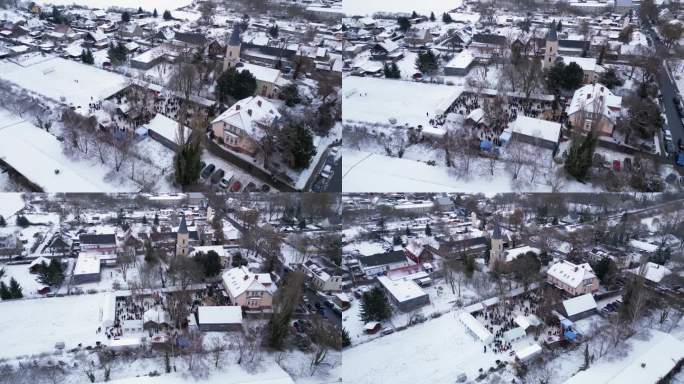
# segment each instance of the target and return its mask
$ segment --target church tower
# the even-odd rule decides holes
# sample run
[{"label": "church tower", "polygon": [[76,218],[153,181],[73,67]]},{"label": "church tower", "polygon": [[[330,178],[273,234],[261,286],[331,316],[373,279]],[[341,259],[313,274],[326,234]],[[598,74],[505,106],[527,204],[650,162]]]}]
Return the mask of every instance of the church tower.
[{"label": "church tower", "polygon": [[224,60],[224,64],[223,69],[224,71],[231,67],[234,67],[239,61],[240,57],[241,45],[240,28],[237,22],[236,24],[235,22],[234,27],[226,47],[226,52]]},{"label": "church tower", "polygon": [[558,53],[558,38],[556,30],[557,26],[555,21],[553,21],[550,26],[546,38],[544,58],[543,64],[543,68],[547,68],[553,66],[556,60]]},{"label": "church tower", "polygon": [[489,258],[489,267],[493,266],[496,261],[502,259],[503,253],[503,242],[504,244],[503,238],[500,227],[497,222],[494,228],[492,236],[490,240],[491,242],[491,246]]},{"label": "church tower", "polygon": [[187,256],[189,251],[189,233],[186,222],[185,216],[183,214],[181,221],[177,234],[176,251],[176,256]]}]

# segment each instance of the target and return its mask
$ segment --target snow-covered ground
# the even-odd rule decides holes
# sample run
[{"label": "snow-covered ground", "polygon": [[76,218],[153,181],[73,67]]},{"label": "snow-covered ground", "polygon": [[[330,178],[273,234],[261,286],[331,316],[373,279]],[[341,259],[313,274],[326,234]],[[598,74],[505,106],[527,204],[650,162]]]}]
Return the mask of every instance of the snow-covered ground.
[{"label": "snow-covered ground", "polygon": [[105,294],[94,294],[62,297],[6,301],[0,302],[0,338],[4,347],[0,349],[0,357],[11,357],[36,354],[46,352],[53,352],[57,342],[65,342],[66,349],[75,348],[80,343],[94,346],[96,341],[104,342],[106,338],[103,333],[97,334],[96,331],[100,324]]},{"label": "snow-covered ground", "polygon": [[0,193],[0,215],[7,219],[14,215],[15,213],[23,208],[25,204],[20,194],[16,193]]},{"label": "snow-covered ground", "polygon": [[480,368],[487,370],[499,359],[504,360],[504,355],[483,351],[483,345],[467,332],[465,328],[456,318],[458,312],[451,312],[438,318],[351,348],[343,352],[343,364],[338,370],[346,382],[359,384],[374,383],[412,384],[417,383],[452,383],[459,373],[466,373],[469,378],[473,379]]},{"label": "snow-covered ground", "polygon": [[91,8],[99,8],[120,7],[138,9],[136,8],[141,7],[147,11],[152,11],[156,8],[160,14],[165,10],[172,10],[184,7],[193,3],[193,0],[146,0],[142,1],[136,0],[44,0],[36,2],[40,4],[63,5],[69,5],[73,4],[87,6]]},{"label": "snow-covered ground", "polygon": [[70,158],[63,153],[61,144],[53,135],[18,117],[3,109],[0,109],[0,153],[5,161],[30,180],[41,187],[46,191],[55,192],[133,192],[139,190],[133,183],[109,182],[105,180],[108,172],[106,168],[92,166],[95,160],[85,161],[78,161]]},{"label": "snow-covered ground", "polygon": [[112,72],[99,69],[95,67],[57,57],[33,54],[19,57],[20,62],[6,61],[0,61],[0,78],[16,84],[26,89],[58,102],[68,104],[82,110],[87,111],[89,103],[101,100],[110,96],[125,88],[129,81],[123,76]]},{"label": "snow-covered ground", "polygon": [[[414,127],[421,126],[428,127],[430,119],[445,111],[464,89],[460,87],[407,81],[348,76],[343,79],[344,96],[343,105],[343,119],[344,123],[361,122],[382,125],[394,125],[401,127],[407,124]],[[396,119],[396,124],[391,124],[390,119]]]},{"label": "snow-covered ground", "polygon": [[461,6],[462,0],[445,1],[447,0],[425,0],[417,2],[413,0],[405,0],[381,1],[375,0],[371,1],[363,0],[343,0],[343,7],[344,13],[348,15],[370,15],[376,12],[395,12],[410,13],[414,11],[429,15],[431,11],[438,15]]},{"label": "snow-covered ground", "polygon": [[[395,192],[399,191],[408,192],[454,192],[479,193],[483,191],[494,193],[510,192],[516,190],[511,177],[507,172],[500,171],[493,176],[483,175],[484,172],[473,171],[471,177],[464,178],[459,176],[454,168],[449,168],[442,166],[432,166],[422,162],[402,158],[390,157],[372,153],[344,148],[343,155],[343,192]],[[544,184],[540,184],[543,180],[539,176],[539,181],[524,188],[529,191],[544,192],[551,192],[551,186]]]}]

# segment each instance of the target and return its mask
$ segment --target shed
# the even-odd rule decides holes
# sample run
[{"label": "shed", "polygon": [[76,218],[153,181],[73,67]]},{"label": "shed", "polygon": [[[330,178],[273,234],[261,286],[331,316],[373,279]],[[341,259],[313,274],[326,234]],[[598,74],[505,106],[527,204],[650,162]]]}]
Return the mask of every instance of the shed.
[{"label": "shed", "polygon": [[197,313],[198,321],[198,326],[201,331],[242,331],[242,310],[240,306],[200,306]]}]

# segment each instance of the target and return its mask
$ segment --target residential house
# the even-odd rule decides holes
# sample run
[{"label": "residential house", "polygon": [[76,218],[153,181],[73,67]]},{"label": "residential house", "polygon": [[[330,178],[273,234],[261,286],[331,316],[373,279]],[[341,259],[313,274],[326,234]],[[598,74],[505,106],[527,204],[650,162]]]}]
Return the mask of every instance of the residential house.
[{"label": "residential house", "polygon": [[266,135],[267,131],[274,127],[280,116],[276,106],[269,101],[260,96],[253,96],[239,101],[224,112],[211,122],[211,128],[214,136],[226,146],[232,150],[254,156],[259,152],[259,141]]},{"label": "residential house", "polygon": [[432,42],[432,37],[431,33],[429,29],[412,27],[406,32],[404,40],[405,44],[412,47],[423,46],[427,44]]},{"label": "residential house", "polygon": [[301,265],[301,268],[306,274],[309,277],[312,284],[317,290],[324,292],[342,291],[342,276],[330,273],[312,260],[308,260]]},{"label": "residential house", "polygon": [[268,273],[253,273],[243,266],[241,267],[233,268],[223,273],[222,278],[223,285],[233,305],[237,305],[251,309],[266,309],[271,308],[273,297],[276,287]]},{"label": "residential house", "polygon": [[586,85],[575,91],[571,102],[566,110],[569,120],[573,127],[577,127],[586,131],[595,127],[600,135],[611,136],[621,111],[622,97],[614,95],[609,89],[600,83]]},{"label": "residential house", "polygon": [[573,296],[576,296],[588,293],[593,293],[599,289],[599,280],[591,267],[588,263],[578,264],[574,264],[568,261],[561,261],[551,266],[547,272],[547,282],[552,285],[564,291]]}]

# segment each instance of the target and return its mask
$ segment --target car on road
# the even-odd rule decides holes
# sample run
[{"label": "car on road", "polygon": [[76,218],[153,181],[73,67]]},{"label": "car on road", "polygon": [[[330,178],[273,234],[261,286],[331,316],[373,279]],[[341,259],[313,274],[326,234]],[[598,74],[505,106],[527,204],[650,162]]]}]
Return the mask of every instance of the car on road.
[{"label": "car on road", "polygon": [[332,174],[332,167],[329,165],[325,165],[322,171],[321,172],[320,176],[326,179],[330,178]]},{"label": "car on road", "polygon": [[665,141],[665,149],[668,154],[669,155],[673,153],[674,153],[674,146],[672,142],[673,141]]},{"label": "car on road", "polygon": [[668,129],[666,130],[665,131],[664,135],[666,142],[667,140],[672,141],[672,135],[670,130]]},{"label": "car on road", "polygon": [[200,175],[202,179],[206,179],[213,173],[216,168],[214,164],[209,164],[202,170]]},{"label": "car on road", "polygon": [[384,335],[388,335],[394,333],[394,329],[390,328],[386,328],[381,331],[381,335],[386,336]]},{"label": "car on road", "polygon": [[223,177],[225,175],[225,171],[221,169],[218,169],[212,176],[210,179],[211,184],[215,184],[219,182]]},{"label": "car on road", "polygon": [[676,155],[675,162],[678,166],[684,166],[684,153],[682,152],[681,152]]}]

